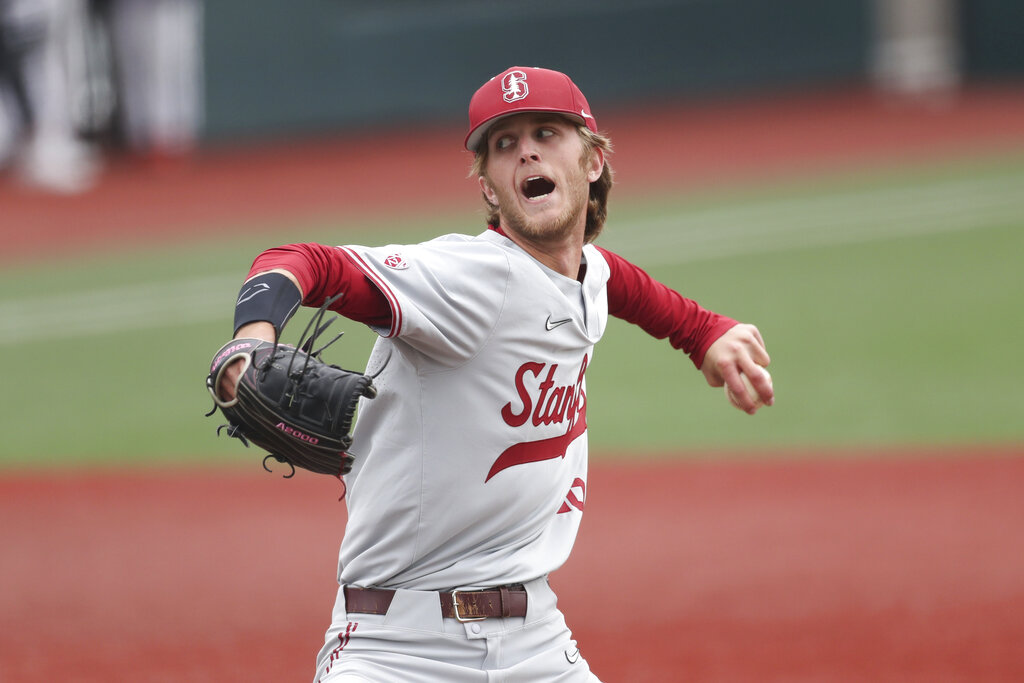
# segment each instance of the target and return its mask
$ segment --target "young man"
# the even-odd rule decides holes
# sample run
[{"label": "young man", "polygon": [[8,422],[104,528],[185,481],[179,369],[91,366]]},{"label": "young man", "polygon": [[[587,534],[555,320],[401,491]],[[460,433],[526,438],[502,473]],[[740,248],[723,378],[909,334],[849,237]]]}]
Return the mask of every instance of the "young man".
[{"label": "young man", "polygon": [[[380,336],[368,363],[380,394],[362,405],[351,451],[356,463],[347,478],[348,522],[340,553],[338,594],[332,623],[317,662],[316,681],[596,681],[559,612],[546,577],[568,559],[585,503],[587,475],[587,395],[585,374],[610,312],[687,352],[713,387],[727,382],[749,413],[758,409],[744,389],[741,372],[751,377],[764,403],[773,403],[772,388],[757,369],[770,361],[757,329],[711,312],[662,285],[620,257],[591,244],[603,226],[612,179],[606,157],[610,150],[582,93],[565,74],[538,68],[512,67],[482,86],[472,98],[467,142],[490,215],[488,229],[476,236],[450,235],[419,244],[378,247],[291,245],[269,250],[256,258],[235,313],[236,335],[273,340],[299,304],[318,306],[329,296],[342,295],[331,308],[374,329]],[[236,378],[229,374],[220,391],[230,398]]]}]

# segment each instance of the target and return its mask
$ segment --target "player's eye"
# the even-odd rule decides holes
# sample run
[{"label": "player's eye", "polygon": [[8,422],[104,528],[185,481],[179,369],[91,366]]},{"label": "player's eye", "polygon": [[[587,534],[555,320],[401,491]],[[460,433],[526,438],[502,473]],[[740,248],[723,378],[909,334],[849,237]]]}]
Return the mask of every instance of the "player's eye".
[{"label": "player's eye", "polygon": [[541,139],[553,136],[556,132],[550,128],[540,128],[536,133],[536,138]]},{"label": "player's eye", "polygon": [[503,135],[495,140],[494,147],[498,150],[504,150],[510,147],[514,143],[512,136],[508,135]]}]

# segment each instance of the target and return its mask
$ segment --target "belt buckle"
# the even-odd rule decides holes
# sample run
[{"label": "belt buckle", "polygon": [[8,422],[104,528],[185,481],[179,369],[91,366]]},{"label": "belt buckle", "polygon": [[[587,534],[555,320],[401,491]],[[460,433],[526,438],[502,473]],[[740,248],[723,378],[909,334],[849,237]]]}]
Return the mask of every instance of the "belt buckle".
[{"label": "belt buckle", "polygon": [[[486,616],[469,617],[469,616],[464,617],[460,614],[459,610],[458,593],[461,592],[457,590],[451,591],[454,617],[459,623],[465,623],[485,620]],[[463,592],[468,592],[466,591],[460,591]]]}]

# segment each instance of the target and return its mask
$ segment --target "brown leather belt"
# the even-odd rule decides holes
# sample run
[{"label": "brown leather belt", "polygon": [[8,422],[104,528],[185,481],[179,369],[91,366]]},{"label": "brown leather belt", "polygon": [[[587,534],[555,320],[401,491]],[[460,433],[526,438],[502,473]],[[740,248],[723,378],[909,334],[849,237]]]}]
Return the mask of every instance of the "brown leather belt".
[{"label": "brown leather belt", "polygon": [[[478,621],[488,618],[505,617],[525,617],[527,608],[527,593],[523,585],[515,584],[482,591],[455,591],[438,593],[442,617],[453,618],[461,622]],[[382,615],[387,613],[395,594],[395,590],[364,588],[345,586],[344,591],[347,612]]]}]

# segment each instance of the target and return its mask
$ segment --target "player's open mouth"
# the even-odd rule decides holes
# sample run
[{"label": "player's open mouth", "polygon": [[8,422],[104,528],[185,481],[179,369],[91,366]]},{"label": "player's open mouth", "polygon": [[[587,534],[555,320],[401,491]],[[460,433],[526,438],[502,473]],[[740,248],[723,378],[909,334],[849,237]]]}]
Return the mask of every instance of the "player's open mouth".
[{"label": "player's open mouth", "polygon": [[521,187],[521,191],[526,198],[533,200],[543,198],[555,190],[555,183],[548,179],[542,176],[532,176],[523,181]]}]

